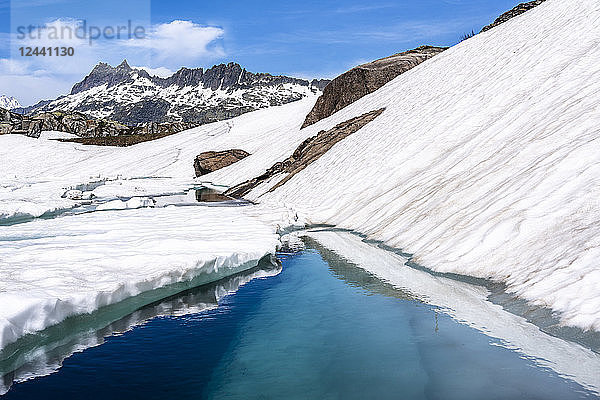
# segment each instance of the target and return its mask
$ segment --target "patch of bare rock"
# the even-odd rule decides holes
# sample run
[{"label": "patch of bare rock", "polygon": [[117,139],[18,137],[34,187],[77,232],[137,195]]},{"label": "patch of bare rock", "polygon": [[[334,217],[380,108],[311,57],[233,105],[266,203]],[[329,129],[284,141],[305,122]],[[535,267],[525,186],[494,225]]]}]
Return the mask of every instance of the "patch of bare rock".
[{"label": "patch of bare rock", "polygon": [[269,190],[272,191],[284,184],[295,175],[304,169],[323,155],[337,143],[343,139],[354,133],[372,121],[384,111],[384,107],[364,114],[341,123],[329,130],[320,131],[318,134],[307,139],[301,144],[297,148],[292,155],[282,162],[278,162],[268,169],[264,174],[233,187],[226,191],[223,195],[239,198],[243,197],[262,183],[281,174],[282,179]]},{"label": "patch of bare rock", "polygon": [[366,64],[360,65],[348,71],[337,77],[328,84],[303,123],[302,129],[332,115],[338,111],[368,94],[375,91],[401,74],[415,67],[447,49],[446,47],[421,46],[421,47],[374,61]]},{"label": "patch of bare rock", "polygon": [[196,177],[202,176],[233,164],[250,155],[250,154],[243,150],[239,149],[230,149],[232,150],[218,151],[210,151],[204,152],[195,157],[194,166]]},{"label": "patch of bare rock", "polygon": [[529,2],[519,4],[512,9],[498,17],[493,23],[484,27],[480,32],[484,32],[493,28],[501,24],[506,22],[511,19],[524,13],[542,4],[545,0],[534,0]]},{"label": "patch of bare rock", "polygon": [[43,122],[38,119],[21,115],[2,108],[0,108],[0,134],[19,134],[35,138],[38,138],[41,134]]}]

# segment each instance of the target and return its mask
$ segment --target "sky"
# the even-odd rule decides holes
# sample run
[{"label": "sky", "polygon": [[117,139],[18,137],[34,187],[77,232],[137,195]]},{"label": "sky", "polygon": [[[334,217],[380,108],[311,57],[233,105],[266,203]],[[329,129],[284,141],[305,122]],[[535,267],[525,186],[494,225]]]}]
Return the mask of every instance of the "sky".
[{"label": "sky", "polygon": [[[473,31],[477,32],[501,14],[518,4],[519,0],[402,0],[284,1],[260,0],[256,1],[132,0],[0,0],[0,94],[13,96],[25,105],[67,94],[74,83],[81,80],[99,61],[117,65],[126,58],[131,66],[147,68],[153,74],[167,76],[182,67],[209,67],[218,63],[237,62],[251,72],[265,72],[305,78],[332,78],[359,64],[423,45],[451,46],[459,42],[461,35]],[[21,54],[20,47],[42,48],[72,47],[74,54],[70,56],[26,56]]]}]

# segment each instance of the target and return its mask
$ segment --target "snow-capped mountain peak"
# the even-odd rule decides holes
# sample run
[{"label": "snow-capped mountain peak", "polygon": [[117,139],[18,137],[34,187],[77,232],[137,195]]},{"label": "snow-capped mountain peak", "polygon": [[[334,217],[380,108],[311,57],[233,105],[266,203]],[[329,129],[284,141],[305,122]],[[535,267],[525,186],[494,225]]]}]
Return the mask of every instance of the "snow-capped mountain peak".
[{"label": "snow-capped mountain peak", "polygon": [[135,125],[148,122],[168,122],[181,121],[201,124],[225,119],[237,116],[246,112],[299,100],[306,97],[319,94],[329,80],[316,80],[310,81],[291,77],[249,72],[236,63],[220,64],[207,69],[199,68],[192,69],[182,68],[169,77],[152,76],[145,69],[133,68],[125,60],[115,68],[105,63],[98,63],[82,81],[74,85],[69,95],[61,97],[47,104],[41,104],[25,111],[29,113],[60,110],[81,112],[95,118],[106,118],[130,125]]},{"label": "snow-capped mountain peak", "polygon": [[7,96],[5,95],[0,95],[0,108],[2,108],[10,110],[16,108],[22,107],[18,100],[16,98]]}]

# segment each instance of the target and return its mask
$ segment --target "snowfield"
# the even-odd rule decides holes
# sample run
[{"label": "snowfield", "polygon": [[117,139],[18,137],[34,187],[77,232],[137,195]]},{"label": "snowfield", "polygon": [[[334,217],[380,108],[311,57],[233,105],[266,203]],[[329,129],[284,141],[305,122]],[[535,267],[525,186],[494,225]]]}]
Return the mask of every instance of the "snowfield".
[{"label": "snowfield", "polygon": [[[387,85],[310,128],[314,130],[326,129],[369,111],[386,107],[382,115],[343,141],[274,192],[265,193],[284,176],[259,187],[247,197],[266,205],[285,204],[313,223],[327,223],[357,231],[413,254],[416,262],[436,271],[457,273],[505,282],[510,292],[558,312],[564,324],[600,331],[600,64],[600,3],[594,0],[572,1],[551,0],[496,28],[461,43],[393,80]],[[233,175],[247,165],[245,159],[226,172]]]},{"label": "snowfield", "polygon": [[[306,138],[307,132],[300,132],[299,127],[316,100],[316,95],[304,100],[243,115],[234,119],[203,126],[155,141],[124,148],[111,148],[59,142],[52,139],[71,137],[60,132],[46,132],[37,140],[18,135],[0,135],[0,349],[24,335],[42,330],[76,314],[87,313],[136,295],[169,285],[194,279],[195,285],[213,281],[256,265],[263,256],[274,253],[278,242],[278,221],[294,220],[286,208],[274,208],[259,219],[256,209],[249,207],[169,207],[168,195],[189,193],[200,184],[194,177],[193,161],[196,155],[205,151],[239,148],[258,155],[237,179],[246,179],[262,172],[278,153],[283,158]],[[226,184],[234,181],[223,179]]]}]

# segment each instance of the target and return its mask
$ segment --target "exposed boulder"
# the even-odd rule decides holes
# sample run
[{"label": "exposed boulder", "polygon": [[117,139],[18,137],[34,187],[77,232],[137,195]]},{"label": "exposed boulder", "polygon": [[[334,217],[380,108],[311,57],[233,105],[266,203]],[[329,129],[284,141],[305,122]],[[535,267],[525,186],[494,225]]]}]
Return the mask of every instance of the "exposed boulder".
[{"label": "exposed boulder", "polygon": [[381,108],[351,119],[337,125],[333,128],[327,131],[320,131],[318,134],[307,139],[301,144],[297,148],[292,155],[282,162],[278,162],[268,169],[264,174],[235,186],[224,192],[224,195],[237,198],[241,198],[262,183],[281,174],[281,178],[276,184],[271,187],[270,192],[284,184],[296,174],[318,159],[336,144],[343,139],[356,132],[367,124],[372,121],[385,110]]},{"label": "exposed boulder", "polygon": [[302,126],[304,128],[330,116],[345,107],[366,95],[375,91],[401,74],[415,67],[423,62],[447,49],[443,47],[422,46],[416,49],[397,54],[355,67],[334,79],[324,88],[323,93],[319,98],[313,108],[307,116]]},{"label": "exposed boulder", "polygon": [[195,191],[196,200],[199,202],[220,202],[232,200],[234,199],[224,195],[220,192],[214,189],[210,188],[202,188]]},{"label": "exposed boulder", "polygon": [[217,151],[212,151],[204,152],[198,155],[195,160],[194,163],[195,172],[197,177],[210,173],[233,164],[250,155],[250,154],[243,150],[237,149],[231,149],[233,150]]},{"label": "exposed boulder", "polygon": [[529,2],[520,4],[515,7],[514,8],[498,17],[493,23],[484,27],[480,32],[484,32],[495,27],[499,25],[540,5],[547,0],[534,0]]}]

